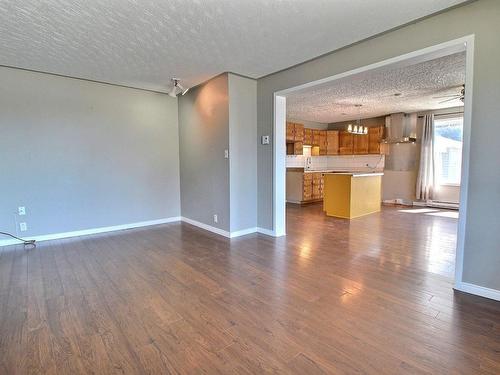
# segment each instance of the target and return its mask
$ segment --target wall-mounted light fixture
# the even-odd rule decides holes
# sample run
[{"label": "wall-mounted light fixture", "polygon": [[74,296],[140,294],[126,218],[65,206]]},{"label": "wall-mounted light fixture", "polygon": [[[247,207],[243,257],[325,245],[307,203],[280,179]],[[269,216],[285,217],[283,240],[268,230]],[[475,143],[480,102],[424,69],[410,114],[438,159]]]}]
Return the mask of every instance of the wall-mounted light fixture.
[{"label": "wall-mounted light fixture", "polygon": [[180,84],[180,80],[176,78],[172,78],[173,85],[171,89],[168,93],[169,96],[173,97],[177,97],[178,93],[179,94],[185,95],[189,90],[189,88],[185,88]]}]

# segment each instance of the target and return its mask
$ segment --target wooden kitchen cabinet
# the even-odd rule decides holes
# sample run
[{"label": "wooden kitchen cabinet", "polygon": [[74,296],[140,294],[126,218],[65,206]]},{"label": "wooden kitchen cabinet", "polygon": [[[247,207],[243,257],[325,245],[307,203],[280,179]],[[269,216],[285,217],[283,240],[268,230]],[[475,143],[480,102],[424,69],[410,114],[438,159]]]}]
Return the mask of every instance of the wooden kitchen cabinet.
[{"label": "wooden kitchen cabinet", "polygon": [[287,170],[286,179],[286,201],[292,203],[308,203],[318,201],[323,198],[324,182],[323,173],[319,172],[307,172],[299,171],[299,169],[292,168],[291,170]]},{"label": "wooden kitchen cabinet", "polygon": [[367,134],[361,134],[363,135],[355,134],[357,135],[353,135],[353,154],[361,155],[368,154],[369,144],[369,135]]},{"label": "wooden kitchen cabinet", "polygon": [[304,139],[304,126],[303,124],[295,123],[294,130],[294,141],[303,143]]},{"label": "wooden kitchen cabinet", "polygon": [[353,153],[353,134],[350,133],[344,130],[340,130],[342,131],[339,131],[339,154],[342,155],[352,155]]},{"label": "wooden kitchen cabinet", "polygon": [[312,199],[317,200],[317,199],[321,199],[323,194],[323,183],[322,185],[323,176],[321,172],[316,172],[311,174],[313,175],[312,179]]},{"label": "wooden kitchen cabinet", "polygon": [[305,145],[312,146],[312,129],[308,128],[304,128],[304,137],[303,144]]},{"label": "wooden kitchen cabinet", "polygon": [[286,141],[289,142],[294,142],[295,140],[295,124],[291,122],[287,122],[286,125]]},{"label": "wooden kitchen cabinet", "polygon": [[303,153],[304,126],[305,125],[301,124],[290,122],[286,122],[286,147],[287,155],[302,155]]},{"label": "wooden kitchen cabinet", "polygon": [[302,201],[308,201],[312,199],[313,193],[313,174],[311,173],[303,173],[303,192]]},{"label": "wooden kitchen cabinet", "polygon": [[381,143],[383,135],[384,128],[382,127],[372,127],[368,129],[369,145],[368,149],[368,153],[373,154],[384,154],[385,147]]},{"label": "wooden kitchen cabinet", "polygon": [[327,133],[327,150],[326,154],[329,155],[337,155],[339,152],[339,132],[336,130],[328,130]]},{"label": "wooden kitchen cabinet", "polygon": [[293,143],[294,147],[294,155],[303,155],[303,143],[301,142],[295,142]]},{"label": "wooden kitchen cabinet", "polygon": [[326,155],[327,153],[327,131],[325,130],[320,130],[319,133],[319,154],[322,155]]},{"label": "wooden kitchen cabinet", "polygon": [[286,154],[289,155],[302,155],[303,153],[303,143],[301,142],[294,142],[292,143],[287,143],[286,146]]},{"label": "wooden kitchen cabinet", "polygon": [[312,129],[312,146],[319,146],[320,144],[320,131],[316,129]]}]

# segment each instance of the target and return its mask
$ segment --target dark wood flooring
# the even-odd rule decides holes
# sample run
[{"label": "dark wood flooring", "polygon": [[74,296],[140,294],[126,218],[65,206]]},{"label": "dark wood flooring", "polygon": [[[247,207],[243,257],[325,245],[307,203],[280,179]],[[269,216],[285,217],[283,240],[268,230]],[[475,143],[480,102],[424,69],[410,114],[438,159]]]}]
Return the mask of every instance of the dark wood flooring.
[{"label": "dark wood flooring", "polygon": [[255,374],[268,373],[321,374],[500,374],[500,303],[452,291],[451,277],[453,270],[456,219],[415,212],[402,212],[396,208],[384,208],[381,213],[350,221],[324,217],[318,205],[288,208],[288,236],[278,239],[256,234],[230,240],[185,224],[175,223],[142,229],[41,243],[32,251],[18,246],[4,247],[0,253],[0,374]]}]

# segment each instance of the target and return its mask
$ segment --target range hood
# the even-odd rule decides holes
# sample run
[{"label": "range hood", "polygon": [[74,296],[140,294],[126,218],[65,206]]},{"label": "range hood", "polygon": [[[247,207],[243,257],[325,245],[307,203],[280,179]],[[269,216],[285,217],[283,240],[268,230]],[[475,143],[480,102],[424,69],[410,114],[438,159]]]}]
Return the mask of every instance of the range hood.
[{"label": "range hood", "polygon": [[383,142],[391,144],[392,143],[412,143],[416,142],[417,114],[395,113],[385,117],[385,129]]}]

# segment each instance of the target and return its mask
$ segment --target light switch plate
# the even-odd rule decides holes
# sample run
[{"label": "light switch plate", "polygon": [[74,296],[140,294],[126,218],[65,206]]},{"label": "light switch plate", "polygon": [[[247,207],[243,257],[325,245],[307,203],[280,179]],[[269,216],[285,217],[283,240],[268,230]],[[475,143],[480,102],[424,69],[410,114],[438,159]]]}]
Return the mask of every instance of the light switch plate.
[{"label": "light switch plate", "polygon": [[23,232],[27,231],[27,223],[23,222],[22,222],[20,224],[19,222],[20,231]]},{"label": "light switch plate", "polygon": [[229,151],[230,150],[226,149],[224,151],[224,158],[227,159],[229,158]]}]

